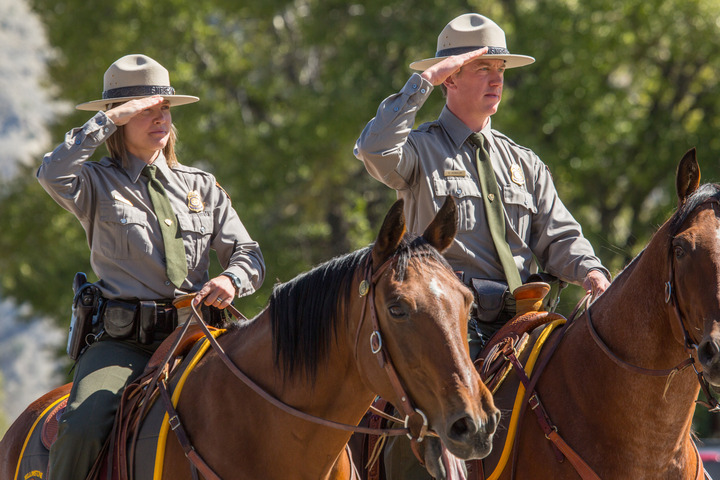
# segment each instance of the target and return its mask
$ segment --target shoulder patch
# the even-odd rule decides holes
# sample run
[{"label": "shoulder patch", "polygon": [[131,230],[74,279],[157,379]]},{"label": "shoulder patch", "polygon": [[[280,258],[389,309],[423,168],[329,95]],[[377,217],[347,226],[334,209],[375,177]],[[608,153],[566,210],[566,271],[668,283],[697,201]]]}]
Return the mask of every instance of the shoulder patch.
[{"label": "shoulder patch", "polygon": [[216,181],[215,183],[218,188],[226,195],[229,200],[231,200],[231,198],[230,196],[220,184]]}]

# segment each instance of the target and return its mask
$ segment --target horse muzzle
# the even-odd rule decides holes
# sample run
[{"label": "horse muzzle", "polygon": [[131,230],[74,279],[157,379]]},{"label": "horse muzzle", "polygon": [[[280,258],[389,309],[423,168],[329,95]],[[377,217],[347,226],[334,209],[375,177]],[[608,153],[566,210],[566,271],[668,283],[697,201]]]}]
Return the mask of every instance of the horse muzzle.
[{"label": "horse muzzle", "polygon": [[440,435],[446,447],[453,455],[464,460],[484,458],[491,452],[493,437],[500,419],[500,413],[498,409],[494,409],[482,417],[476,417],[466,414],[460,414],[448,420],[444,435]]},{"label": "horse muzzle", "polygon": [[697,348],[698,359],[703,369],[703,375],[709,384],[715,388],[720,388],[720,335],[711,335],[705,337],[699,344]]}]

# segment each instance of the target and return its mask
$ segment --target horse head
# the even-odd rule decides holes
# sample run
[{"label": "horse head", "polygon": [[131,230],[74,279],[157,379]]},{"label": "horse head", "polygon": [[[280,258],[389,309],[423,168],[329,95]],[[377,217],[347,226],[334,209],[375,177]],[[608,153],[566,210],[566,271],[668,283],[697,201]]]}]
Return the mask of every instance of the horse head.
[{"label": "horse head", "polygon": [[705,379],[713,386],[720,387],[720,186],[711,184],[700,185],[700,172],[696,157],[696,152],[694,148],[686,153],[678,167],[676,181],[678,200],[678,211],[670,221],[669,278],[666,287],[666,300],[673,311],[670,315],[678,321],[673,322],[673,335],[685,344],[688,349],[697,348],[697,356],[702,368]]},{"label": "horse head", "polygon": [[[413,423],[425,419],[430,431],[436,433],[450,452],[463,459],[484,457],[490,452],[494,433],[499,417],[490,392],[480,379],[469,357],[467,339],[467,323],[474,298],[467,287],[460,281],[440,254],[451,245],[457,229],[457,214],[454,200],[449,197],[421,238],[406,234],[402,200],[397,201],[387,214],[370,254],[371,266],[367,275],[372,292],[368,295],[362,331],[358,329],[360,341],[355,352],[364,367],[364,378],[373,390],[392,403],[404,414],[412,435],[423,437],[413,432]],[[393,373],[388,374],[388,363],[397,373],[397,381],[392,381]],[[375,315],[378,329],[369,329]]]}]

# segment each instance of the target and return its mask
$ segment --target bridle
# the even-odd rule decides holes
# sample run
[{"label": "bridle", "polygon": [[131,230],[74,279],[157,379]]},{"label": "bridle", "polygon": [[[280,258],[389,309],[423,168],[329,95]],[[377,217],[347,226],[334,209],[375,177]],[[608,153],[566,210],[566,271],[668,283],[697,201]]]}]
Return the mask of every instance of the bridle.
[{"label": "bridle", "polygon": [[[390,257],[373,274],[371,253],[369,251],[363,272],[363,279],[360,283],[359,294],[365,299],[362,308],[355,341],[355,356],[357,360],[360,329],[364,322],[366,310],[369,304],[372,331],[370,338],[370,349],[387,375],[392,386],[400,400],[400,405],[405,416],[404,428],[372,428],[346,424],[325,419],[304,412],[284,403],[265,390],[239,369],[217,341],[192,302],[190,304],[193,315],[209,343],[232,374],[262,398],[282,411],[310,422],[345,431],[374,435],[395,436],[405,434],[411,439],[416,456],[422,462],[415,448],[417,443],[421,442],[425,435],[437,435],[429,430],[427,418],[422,411],[414,407],[399,378],[387,351],[383,346],[382,337],[375,306],[375,285],[385,271],[397,262],[396,256]],[[156,378],[165,407],[168,412],[169,421],[191,463],[206,478],[215,480],[219,478],[200,456],[191,444],[167,391],[166,379],[161,379],[158,371]],[[165,370],[175,350],[192,322],[187,321],[166,359],[164,363],[159,367],[159,371]],[[422,424],[418,431],[409,424],[410,418],[416,415],[421,418]],[[239,319],[248,320],[245,316],[230,304],[229,311]],[[396,421],[400,420],[377,411],[382,416]]]},{"label": "bridle", "polygon": [[[599,348],[615,363],[623,368],[632,372],[648,376],[668,376],[680,372],[688,367],[692,366],[704,395],[708,399],[707,403],[696,399],[696,402],[708,408],[710,412],[720,412],[720,405],[711,393],[709,384],[703,375],[702,370],[698,370],[693,354],[697,352],[698,346],[688,331],[684,318],[680,310],[676,295],[673,250],[671,246],[668,253],[668,262],[669,268],[668,279],[665,283],[665,303],[671,306],[674,313],[674,317],[683,335],[683,346],[689,357],[670,369],[648,369],[634,365],[618,357],[599,336],[593,324],[591,316],[590,297],[587,298],[586,311],[588,329],[593,339]],[[713,198],[703,202],[699,206],[711,202],[720,203]]]},{"label": "bridle", "polygon": [[[371,326],[372,330],[369,341],[371,350],[378,362],[380,367],[384,370],[399,401],[402,411],[405,416],[404,427],[408,430],[407,435],[410,440],[420,442],[428,432],[428,420],[426,415],[419,409],[415,407],[396,372],[389,354],[384,347],[376,310],[375,299],[375,285],[388,268],[397,262],[395,257],[388,258],[373,274],[372,261],[372,255],[368,254],[364,270],[364,277],[359,286],[359,294],[364,300],[355,340],[355,358],[358,359],[358,345],[361,331],[366,317],[365,313],[369,304]],[[419,416],[422,423],[416,434],[413,430],[409,425],[410,418],[415,415]]]}]

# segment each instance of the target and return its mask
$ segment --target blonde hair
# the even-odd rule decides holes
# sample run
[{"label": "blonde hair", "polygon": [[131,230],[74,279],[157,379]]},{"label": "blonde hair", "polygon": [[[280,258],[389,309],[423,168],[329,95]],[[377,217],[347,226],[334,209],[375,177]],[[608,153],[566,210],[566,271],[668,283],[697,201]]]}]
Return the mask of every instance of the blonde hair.
[{"label": "blonde hair", "polygon": [[[125,142],[124,125],[117,127],[116,132],[109,137],[105,143],[107,149],[110,157],[124,164],[128,162],[128,153]],[[172,124],[170,133],[167,144],[163,149],[163,153],[170,168],[173,168],[179,165],[175,151],[175,146],[178,136],[178,132],[174,124]],[[111,108],[120,104],[113,104]]]}]

